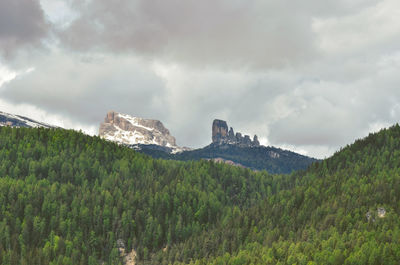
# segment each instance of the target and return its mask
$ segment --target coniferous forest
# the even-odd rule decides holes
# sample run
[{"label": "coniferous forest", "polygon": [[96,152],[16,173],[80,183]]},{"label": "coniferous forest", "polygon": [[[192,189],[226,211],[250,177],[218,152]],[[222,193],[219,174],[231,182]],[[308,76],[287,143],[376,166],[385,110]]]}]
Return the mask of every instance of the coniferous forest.
[{"label": "coniferous forest", "polygon": [[136,264],[400,264],[400,126],[396,125],[345,147],[328,159],[313,164],[305,171],[298,171],[288,175],[273,175],[263,171],[259,172],[209,161],[185,162],[155,159],[125,147],[71,130],[37,128],[33,129],[0,127],[0,264],[122,264],[117,244],[118,239],[124,241],[127,251],[134,249],[137,253]]}]

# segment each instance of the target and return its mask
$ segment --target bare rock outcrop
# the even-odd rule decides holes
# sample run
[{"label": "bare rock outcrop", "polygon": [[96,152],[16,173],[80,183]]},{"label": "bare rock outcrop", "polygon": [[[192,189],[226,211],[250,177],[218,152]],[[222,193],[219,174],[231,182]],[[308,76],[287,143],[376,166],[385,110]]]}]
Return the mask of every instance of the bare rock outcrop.
[{"label": "bare rock outcrop", "polygon": [[117,242],[117,246],[122,260],[124,265],[135,265],[135,261],[137,254],[135,250],[133,248],[130,253],[129,251],[127,254],[125,247],[125,245],[122,239],[118,239]]},{"label": "bare rock outcrop", "polygon": [[[228,138],[228,127],[226,121],[216,119],[213,121],[212,130],[212,141],[214,142],[218,142],[223,140],[224,139]],[[231,127],[232,131],[233,133],[233,129]]]},{"label": "bare rock outcrop", "polygon": [[250,136],[246,135],[242,136],[242,134],[238,132],[235,134],[233,129],[231,126],[228,132],[228,126],[226,121],[216,119],[213,121],[212,128],[212,143],[215,144],[233,144],[238,145],[242,147],[256,147],[260,145],[257,135],[254,135],[253,140],[251,140]]},{"label": "bare rock outcrop", "polygon": [[107,114],[103,123],[101,123],[99,130],[99,134],[102,138],[120,143],[132,145],[133,144],[151,144],[169,147],[176,147],[176,140],[159,120],[145,119],[131,116],[112,111],[107,113]]}]

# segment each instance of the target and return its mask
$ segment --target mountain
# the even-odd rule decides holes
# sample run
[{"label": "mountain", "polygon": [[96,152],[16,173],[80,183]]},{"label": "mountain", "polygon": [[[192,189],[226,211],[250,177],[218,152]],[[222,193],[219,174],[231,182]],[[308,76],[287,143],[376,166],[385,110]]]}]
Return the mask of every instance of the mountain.
[{"label": "mountain", "polygon": [[186,161],[193,160],[210,159],[240,166],[255,170],[266,170],[271,173],[289,173],[293,171],[306,169],[310,165],[318,160],[286,150],[269,146],[268,147],[260,145],[257,137],[255,134],[252,141],[248,135],[243,135],[238,132],[235,134],[232,126],[229,131],[226,121],[215,119],[212,125],[212,143],[202,148],[184,151],[173,154],[168,153],[161,149],[149,148],[143,148],[139,151],[158,158]]},{"label": "mountain", "polygon": [[214,120],[212,124],[212,143],[205,147],[191,150],[190,148],[177,146],[175,139],[160,121],[140,118],[112,111],[107,113],[103,123],[101,123],[99,130],[99,136],[104,139],[126,145],[140,152],[150,155],[155,158],[186,161],[191,160],[209,159],[230,164],[249,168],[255,170],[266,170],[271,173],[289,173],[296,170],[305,169],[312,163],[318,160],[297,153],[273,147],[267,147],[260,145],[256,134],[252,139],[247,135],[243,135],[239,132],[235,133],[232,127],[228,130],[227,122],[219,119]]},{"label": "mountain", "polygon": [[56,128],[56,126],[53,126],[45,123],[39,122],[23,116],[11,114],[3,112],[0,111],[0,126],[24,127],[31,128],[41,127],[48,128]]},{"label": "mountain", "polygon": [[[177,146],[175,139],[160,121],[156,120],[139,118],[111,111],[107,113],[103,123],[101,123],[99,130],[99,136],[104,139],[128,146],[133,149],[157,158],[186,161],[191,160],[210,159],[230,164],[249,168],[255,170],[266,170],[272,173],[289,173],[296,170],[304,169],[317,160],[288,151],[273,147],[260,146],[256,134],[251,141],[249,136],[240,134],[238,131],[235,135],[232,126],[228,132],[228,127],[226,121],[218,120],[214,120],[212,127],[212,143],[206,147],[192,150],[191,148]],[[0,112],[0,126],[24,127],[31,128],[39,127],[50,128],[58,128],[42,122],[39,122],[23,116]]]},{"label": "mountain", "polygon": [[195,160],[208,159],[236,164],[253,170],[266,170],[271,173],[285,174],[298,170],[303,170],[318,160],[298,154],[294,152],[273,147],[260,146],[254,147],[245,147],[233,144],[221,144],[211,143],[211,144],[203,148],[188,151],[184,151],[174,154],[167,153],[162,150],[151,149],[143,148],[140,152],[150,155],[155,158],[161,158],[165,159],[186,161]]},{"label": "mountain", "polygon": [[192,236],[185,241],[171,246],[166,251],[160,250],[154,254],[155,259],[138,264],[294,264],[340,264],[351,265],[380,264],[400,264],[400,162],[400,126],[396,125],[390,128],[380,131],[343,148],[328,159],[313,164],[307,171],[297,172],[280,179],[276,177],[268,186],[269,196],[256,202],[252,207],[246,209],[235,208],[229,217],[221,221],[211,229]]},{"label": "mountain", "polygon": [[143,148],[157,149],[169,153],[174,152],[178,152],[185,149],[178,147],[175,139],[159,120],[145,119],[124,114],[113,111],[109,111],[106,116],[104,122],[100,124],[99,135],[101,138],[122,144],[128,145],[133,148],[139,150]]},{"label": "mountain", "polygon": [[128,115],[110,111],[106,116],[104,122],[100,125],[99,132],[100,137],[112,141],[130,145],[135,144],[152,144],[167,147],[171,147],[176,146],[176,140],[164,126],[160,121],[133,117]]},{"label": "mountain", "polygon": [[135,258],[136,264],[341,264],[349,265],[382,264],[400,264],[400,126],[396,125],[369,136],[345,147],[328,159],[314,163],[306,170],[286,175],[272,175],[264,171],[256,172],[243,168],[205,160],[185,162],[157,159],[141,154],[125,146],[70,130],[38,128],[16,128],[5,126],[0,128],[0,264],[88,264],[121,265],[124,259]]},{"label": "mountain", "polygon": [[313,163],[317,161],[316,159],[312,158],[290,151],[268,146],[246,147],[228,144],[215,144],[213,143],[203,148],[191,151],[188,151],[177,154],[173,156],[179,160],[187,161],[185,160],[212,159],[221,159],[231,161],[253,170],[266,170],[271,173],[284,174],[289,173],[293,171],[305,169]]}]

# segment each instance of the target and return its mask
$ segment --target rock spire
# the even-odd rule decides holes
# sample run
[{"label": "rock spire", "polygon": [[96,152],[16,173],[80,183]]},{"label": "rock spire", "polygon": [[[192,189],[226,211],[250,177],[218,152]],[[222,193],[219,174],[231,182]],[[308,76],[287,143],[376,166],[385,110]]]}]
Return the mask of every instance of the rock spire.
[{"label": "rock spire", "polygon": [[238,145],[242,147],[255,147],[260,145],[257,135],[254,135],[253,139],[252,141],[250,137],[251,136],[247,135],[242,136],[242,134],[238,132],[235,134],[233,129],[231,126],[229,130],[228,129],[227,121],[216,119],[213,121],[212,128],[212,143],[217,144],[233,144]]}]

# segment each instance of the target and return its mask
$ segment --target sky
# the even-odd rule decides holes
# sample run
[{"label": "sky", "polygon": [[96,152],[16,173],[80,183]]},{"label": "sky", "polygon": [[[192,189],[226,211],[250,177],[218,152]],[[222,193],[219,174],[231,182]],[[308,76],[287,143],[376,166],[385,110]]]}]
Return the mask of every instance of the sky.
[{"label": "sky", "polygon": [[257,134],[262,144],[280,147],[318,158],[328,157],[341,148],[370,133],[399,122],[400,116],[400,1],[394,0],[195,0],[0,0],[0,111],[23,115],[52,124],[96,134],[107,112],[112,110],[140,117],[161,120],[177,140],[177,145],[197,148],[211,143],[211,126],[214,118],[223,119],[237,131],[252,135]]}]

